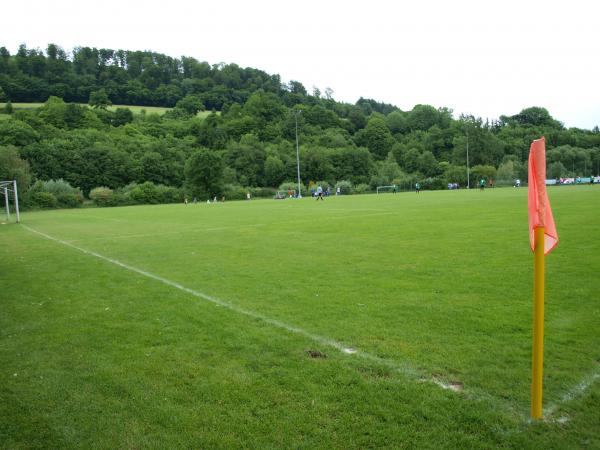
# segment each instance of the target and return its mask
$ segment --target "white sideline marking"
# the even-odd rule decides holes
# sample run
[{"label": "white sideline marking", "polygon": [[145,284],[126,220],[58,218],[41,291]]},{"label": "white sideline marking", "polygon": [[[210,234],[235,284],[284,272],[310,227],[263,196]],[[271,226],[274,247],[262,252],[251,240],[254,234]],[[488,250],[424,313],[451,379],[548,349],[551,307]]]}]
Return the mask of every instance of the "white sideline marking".
[{"label": "white sideline marking", "polygon": [[582,379],[582,381],[567,392],[561,397],[559,401],[555,403],[548,406],[545,410],[544,416],[550,418],[562,404],[569,402],[574,399],[582,395],[590,388],[592,384],[600,378],[600,367],[595,370]]},{"label": "white sideline marking", "polygon": [[332,347],[345,354],[358,356],[362,358],[390,368],[403,375],[424,382],[430,382],[446,390],[454,390],[451,385],[445,383],[438,379],[425,376],[410,366],[399,364],[392,360],[387,359],[359,350],[354,347],[349,347],[333,339],[314,334],[305,330],[268,317],[256,312],[240,307],[203,293],[186,287],[178,283],[121,262],[117,260],[77,246],[71,243],[46,234],[22,224],[22,227],[34,233],[83,253],[111,263],[128,270],[160,282],[222,307],[228,308],[233,311],[264,322],[274,327],[286,330],[286,331],[306,337],[322,345]]}]

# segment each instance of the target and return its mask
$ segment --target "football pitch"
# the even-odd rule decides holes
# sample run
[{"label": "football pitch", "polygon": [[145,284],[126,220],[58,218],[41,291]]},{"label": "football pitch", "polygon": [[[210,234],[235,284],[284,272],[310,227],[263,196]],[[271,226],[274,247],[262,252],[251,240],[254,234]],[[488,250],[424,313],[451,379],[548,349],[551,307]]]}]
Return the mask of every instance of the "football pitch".
[{"label": "football pitch", "polygon": [[0,447],[5,448],[563,448],[600,448],[600,186],[550,187],[549,194],[560,239],[559,245],[546,259],[544,421],[529,422],[533,270],[527,230],[527,190],[514,188],[330,197],[321,203],[312,199],[258,200],[225,203],[78,209],[21,213],[22,223],[0,225]]}]

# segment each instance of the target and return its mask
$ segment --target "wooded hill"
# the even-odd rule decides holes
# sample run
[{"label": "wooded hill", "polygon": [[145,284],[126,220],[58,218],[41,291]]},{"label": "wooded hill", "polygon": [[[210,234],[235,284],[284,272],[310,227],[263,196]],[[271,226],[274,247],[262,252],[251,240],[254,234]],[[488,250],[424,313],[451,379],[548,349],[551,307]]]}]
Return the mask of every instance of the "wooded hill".
[{"label": "wooded hill", "polygon": [[[197,196],[220,195],[239,196],[248,188],[278,188],[283,182],[296,180],[295,132],[297,120],[302,183],[318,182],[332,187],[342,182],[347,192],[368,190],[384,184],[407,185],[419,180],[425,188],[443,188],[449,181],[467,185],[466,152],[468,134],[469,162],[473,179],[481,177],[507,184],[517,178],[526,179],[526,159],[531,140],[545,135],[548,147],[548,177],[598,175],[600,160],[600,130],[567,129],[542,107],[527,108],[516,115],[489,121],[470,116],[452,117],[452,109],[420,104],[405,112],[392,105],[361,97],[354,105],[336,101],[331,90],[308,92],[299,81],[282,82],[279,75],[270,75],[261,70],[229,64],[212,65],[187,57],[175,58],[158,53],[78,47],[70,54],[52,43],[43,51],[21,46],[15,55],[0,46],[0,101],[8,102],[3,110],[12,117],[0,121],[0,178],[11,178],[12,171],[31,172],[22,182],[24,191],[36,180],[63,180],[87,193],[99,186],[129,192],[144,182],[173,188],[173,202],[184,195]],[[134,114],[128,109],[106,110],[110,103],[173,108],[164,114]],[[17,110],[10,102],[46,102],[39,109]],[[201,110],[213,111],[204,118],[196,115]]]}]

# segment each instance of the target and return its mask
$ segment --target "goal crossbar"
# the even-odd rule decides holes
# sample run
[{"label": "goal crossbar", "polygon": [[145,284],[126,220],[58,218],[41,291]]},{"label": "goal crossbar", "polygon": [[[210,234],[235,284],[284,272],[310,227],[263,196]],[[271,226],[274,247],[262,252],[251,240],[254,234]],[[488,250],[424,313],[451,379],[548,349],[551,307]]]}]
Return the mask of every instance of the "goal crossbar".
[{"label": "goal crossbar", "polygon": [[377,186],[376,191],[377,195],[378,194],[381,192],[387,191],[390,192],[396,192],[397,190],[397,185],[386,185],[384,186]]}]

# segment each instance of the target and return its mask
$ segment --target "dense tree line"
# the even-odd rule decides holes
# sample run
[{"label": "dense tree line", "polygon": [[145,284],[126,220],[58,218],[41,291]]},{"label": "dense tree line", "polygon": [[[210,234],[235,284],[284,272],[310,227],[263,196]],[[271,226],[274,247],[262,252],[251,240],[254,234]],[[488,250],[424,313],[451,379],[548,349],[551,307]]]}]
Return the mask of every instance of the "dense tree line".
[{"label": "dense tree line", "polygon": [[[300,170],[304,186],[316,181],[333,187],[336,183],[362,191],[384,184],[406,185],[419,180],[424,187],[441,188],[451,182],[467,185],[466,155],[467,145],[472,176],[510,183],[516,178],[526,179],[526,161],[530,142],[544,134],[548,143],[549,177],[598,174],[600,162],[600,131],[566,128],[542,107],[532,107],[492,122],[469,116],[453,118],[451,109],[420,105],[406,112],[392,105],[362,98],[354,105],[335,101],[332,90],[308,92],[300,82],[282,83],[278,76],[234,65],[212,65],[189,58],[176,59],[156,53],[88,48],[76,48],[71,55],[52,43],[45,52],[21,46],[15,55],[0,47],[0,101],[21,102],[45,102],[39,109],[15,110],[8,102],[0,127],[0,178],[7,178],[11,170],[28,165],[31,175],[22,190],[36,181],[63,180],[87,196],[96,187],[118,190],[149,193],[147,183],[165,187],[157,198],[175,199],[185,195],[200,197],[244,192],[247,188],[274,187],[296,179],[296,129],[300,144]],[[106,109],[111,104],[172,106],[166,114],[133,114],[128,108]],[[213,112],[199,116],[197,112],[207,109]]]}]

